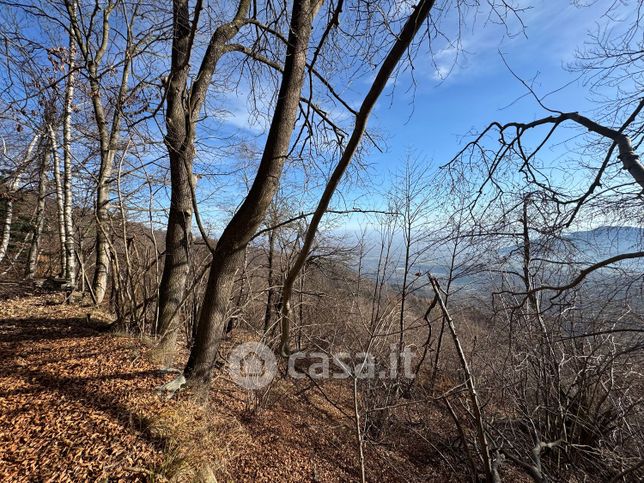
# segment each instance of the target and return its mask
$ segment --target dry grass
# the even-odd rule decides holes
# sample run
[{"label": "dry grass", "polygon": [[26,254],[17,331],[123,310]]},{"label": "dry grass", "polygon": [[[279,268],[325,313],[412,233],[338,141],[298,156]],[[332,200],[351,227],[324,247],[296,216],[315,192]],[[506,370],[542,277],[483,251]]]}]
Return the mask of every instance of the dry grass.
[{"label": "dry grass", "polygon": [[156,436],[166,441],[165,458],[158,470],[164,477],[176,482],[211,481],[226,481],[232,479],[227,469],[229,462],[235,459],[236,448],[243,447],[245,439],[249,437],[242,426],[236,419],[225,417],[215,411],[206,404],[199,404],[191,399],[177,401],[172,406],[166,407],[149,421],[149,430]]}]

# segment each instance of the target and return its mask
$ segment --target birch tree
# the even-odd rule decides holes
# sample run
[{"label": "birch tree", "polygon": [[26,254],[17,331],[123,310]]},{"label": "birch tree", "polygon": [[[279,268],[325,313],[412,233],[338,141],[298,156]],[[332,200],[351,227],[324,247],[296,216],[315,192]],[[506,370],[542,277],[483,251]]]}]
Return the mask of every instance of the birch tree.
[{"label": "birch tree", "polygon": [[[69,27],[82,62],[79,66],[87,79],[89,87],[89,95],[97,130],[100,150],[100,161],[96,178],[96,204],[95,208],[96,230],[95,252],[96,260],[92,285],[96,303],[100,304],[104,299],[107,289],[110,264],[109,241],[109,221],[110,195],[115,156],[119,148],[125,104],[131,98],[137,86],[130,86],[130,77],[133,60],[145,47],[150,38],[148,32],[134,29],[144,22],[139,16],[141,2],[137,1],[130,4],[120,0],[109,0],[102,6],[97,0],[89,12],[82,12],[83,5],[77,0],[64,0],[69,23]],[[114,15],[120,9],[124,26],[122,31],[113,32]],[[106,86],[107,72],[118,72],[116,86]],[[116,56],[121,58],[109,58],[108,54],[112,45],[118,52]],[[124,46],[116,43],[116,36],[124,39]]]},{"label": "birch tree", "polygon": [[66,247],[65,209],[64,188],[60,168],[60,159],[58,151],[58,145],[56,137],[56,132],[52,124],[48,124],[47,128],[48,132],[49,141],[51,148],[55,186],[55,194],[57,211],[58,231],[61,250],[60,259],[61,267],[60,276],[66,278],[68,270],[67,266]]},{"label": "birch tree", "polygon": [[31,228],[31,239],[27,259],[27,263],[25,271],[25,278],[30,279],[34,277],[37,269],[38,259],[40,252],[42,231],[45,218],[45,200],[47,193],[49,161],[48,142],[44,141],[46,139],[43,135],[37,154],[38,164],[38,176],[37,195],[35,219]]},{"label": "birch tree", "polygon": [[[8,185],[8,190],[4,197],[5,199],[5,214],[3,222],[2,238],[0,240],[0,262],[4,259],[7,253],[11,237],[11,230],[13,218],[13,206],[15,193],[19,186],[21,179],[21,174],[24,168],[32,159],[34,149],[40,140],[40,134],[36,133],[32,139],[21,162],[16,167],[15,171],[10,175]],[[5,151],[4,155],[7,155]]]},{"label": "birch tree", "polygon": [[72,115],[76,74],[75,68],[76,46],[72,35],[69,35],[69,40],[67,56],[67,70],[62,121],[63,127],[63,208],[64,239],[65,243],[64,249],[65,269],[64,277],[68,286],[74,288],[76,283],[76,273],[77,269],[74,236],[73,211],[72,180]]}]

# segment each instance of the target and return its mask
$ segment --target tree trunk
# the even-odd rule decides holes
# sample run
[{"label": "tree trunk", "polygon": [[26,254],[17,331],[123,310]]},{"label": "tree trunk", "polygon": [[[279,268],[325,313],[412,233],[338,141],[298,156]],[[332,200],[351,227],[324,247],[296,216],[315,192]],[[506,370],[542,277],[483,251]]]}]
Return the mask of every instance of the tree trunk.
[{"label": "tree trunk", "polygon": [[[110,43],[110,15],[118,3],[109,3],[101,10],[102,20],[101,24],[89,23],[101,31],[94,36],[91,31],[84,31],[77,16],[77,1],[66,0],[65,4],[68,12],[73,39],[80,50],[84,61],[90,88],[90,96],[99,138],[100,150],[100,164],[97,182],[96,205],[95,209],[96,237],[95,247],[96,261],[92,286],[96,304],[100,304],[106,295],[110,263],[109,217],[110,179],[113,169],[113,164],[120,132],[120,121],[122,113],[122,107],[128,92],[128,82],[134,47],[130,35],[126,37],[127,44],[123,50],[123,61],[120,65],[121,73],[118,95],[114,99],[111,120],[108,119],[101,95],[103,88],[101,81],[102,77],[99,68]],[[66,111],[71,100],[66,94]],[[99,39],[95,45],[91,45],[94,38]],[[70,48],[70,57],[74,56]],[[72,83],[68,83],[69,89]]]},{"label": "tree trunk", "polygon": [[72,215],[73,206],[72,189],[72,167],[71,144],[71,117],[74,92],[75,72],[75,44],[70,34],[69,47],[68,74],[65,93],[63,119],[63,151],[64,155],[63,164],[64,216],[65,246],[66,271],[64,276],[69,287],[75,288],[77,267],[74,240],[74,231]]},{"label": "tree trunk", "polygon": [[245,248],[261,222],[277,189],[295,125],[301,91],[306,68],[307,50],[312,28],[312,22],[321,4],[318,0],[295,0],[293,4],[291,22],[283,74],[274,114],[256,177],[246,198],[225,229],[215,249],[197,332],[196,342],[192,349],[185,370],[185,376],[191,385],[207,388],[215,363],[236,272],[241,268]]},{"label": "tree trunk", "polygon": [[267,277],[268,288],[265,313],[264,318],[264,333],[267,334],[271,330],[274,300],[274,268],[275,236],[275,230],[273,229],[268,232],[268,239],[269,243],[268,252]]},{"label": "tree trunk", "polygon": [[282,291],[281,308],[282,334],[280,348],[283,355],[287,355],[289,351],[289,333],[291,310],[290,304],[294,283],[309,254],[320,222],[343,175],[351,161],[359,145],[366,128],[368,118],[372,110],[401,58],[405,54],[415,35],[427,17],[435,0],[421,0],[414,8],[403,28],[383,62],[356,116],[355,123],[351,136],[343,153],[327,184],[308,228],[302,248],[286,278]]},{"label": "tree trunk", "polygon": [[[111,175],[114,152],[108,147],[101,147],[101,164],[98,181],[97,192],[95,216],[96,226],[96,239],[95,243],[96,257],[96,261],[92,285],[97,305],[102,302],[106,295],[110,264],[109,244],[108,235],[109,208],[110,194],[109,179]],[[110,145],[108,141],[105,146]]]},{"label": "tree trunk", "polygon": [[[5,209],[5,216],[3,226],[2,237],[0,241],[0,262],[5,258],[10,241],[13,216],[13,199],[14,193],[18,186],[20,175],[18,171],[19,167],[9,186],[9,192],[6,200]],[[24,160],[25,164],[29,162],[34,148],[39,139],[39,135],[36,134],[29,145]]]},{"label": "tree trunk", "polygon": [[478,449],[484,465],[487,481],[496,481],[493,475],[492,458],[491,459],[490,447],[485,429],[485,423],[476,383],[458,336],[455,324],[449,313],[444,301],[438,281],[430,275],[430,282],[434,291],[437,301],[442,313],[446,319],[461,366],[465,380],[465,385],[467,389],[471,405],[472,416],[474,420],[476,428],[479,447]]},{"label": "tree trunk", "polygon": [[[166,125],[167,133],[164,140],[169,153],[171,182],[171,201],[166,232],[164,266],[159,291],[157,331],[161,338],[160,349],[169,354],[165,363],[171,363],[171,354],[175,349],[179,326],[177,318],[183,300],[189,269],[189,247],[191,239],[192,207],[192,199],[189,178],[192,174],[192,168],[194,153],[194,124],[184,101],[188,96],[188,79],[191,44],[191,33],[196,26],[191,28],[188,1],[173,1],[173,40],[170,76],[166,88]],[[198,18],[197,11],[194,18]]]},{"label": "tree trunk", "polygon": [[[110,264],[109,217],[110,189],[110,179],[112,175],[116,144],[119,138],[119,132],[120,116],[117,107],[113,116],[110,128],[100,95],[101,86],[98,81],[99,77],[95,61],[89,65],[90,77],[90,85],[92,92],[92,103],[100,141],[100,164],[97,185],[95,213],[96,231],[96,239],[95,244],[96,260],[92,286],[97,304],[101,304],[107,291]],[[128,73],[124,72],[121,87],[121,96],[124,96],[123,86],[127,86]],[[127,72],[128,68],[126,64],[123,68]]]},{"label": "tree trunk", "polygon": [[166,236],[165,261],[159,291],[159,302],[157,328],[161,338],[160,349],[167,354],[174,352],[180,323],[179,312],[184,298],[189,270],[189,248],[191,233],[194,188],[192,180],[196,120],[217,64],[224,52],[226,43],[237,33],[243,22],[250,6],[250,0],[240,0],[235,19],[217,28],[204,55],[198,74],[189,89],[188,82],[192,44],[196,32],[200,5],[196,8],[192,25],[190,18],[189,2],[185,0],[174,0],[173,5],[173,36],[171,70],[166,89],[166,134],[165,143],[169,153],[172,191]]},{"label": "tree trunk", "polygon": [[27,259],[27,264],[25,274],[25,278],[29,279],[33,278],[36,272],[38,263],[38,258],[40,250],[40,244],[45,212],[45,200],[47,192],[47,186],[48,154],[45,149],[41,149],[41,161],[39,177],[38,192],[38,196],[35,221],[32,230],[33,235],[30,246]]},{"label": "tree trunk", "polygon": [[189,270],[189,249],[191,240],[192,200],[188,178],[191,174],[192,168],[192,152],[177,153],[169,147],[172,184],[171,202],[165,241],[165,261],[159,291],[159,310],[158,331],[161,337],[160,348],[164,351],[169,353],[174,351],[179,330],[178,315],[184,296],[186,282]]},{"label": "tree trunk", "polygon": [[13,193],[17,187],[17,176],[10,185],[8,196],[5,202],[5,215],[3,225],[2,237],[0,241],[0,263],[5,258],[8,248],[10,240],[13,217],[13,198],[12,200]]},{"label": "tree trunk", "polygon": [[58,228],[60,244],[60,257],[61,269],[60,276],[65,277],[67,273],[66,241],[64,202],[63,188],[60,170],[60,161],[58,151],[58,147],[55,130],[50,124],[48,127],[53,163],[53,168],[55,183],[55,188],[58,222]]},{"label": "tree trunk", "polygon": [[403,276],[401,292],[401,299],[399,315],[399,337],[398,346],[399,356],[397,364],[398,371],[397,376],[399,379],[402,375],[399,369],[402,367],[405,336],[405,316],[407,297],[409,272],[410,268],[410,264],[412,237],[411,228],[412,230],[412,223],[409,218],[410,206],[409,207],[410,200],[406,196],[406,205],[404,208],[405,213],[404,220],[405,225],[404,227],[405,231],[404,236],[405,249],[403,271]]}]

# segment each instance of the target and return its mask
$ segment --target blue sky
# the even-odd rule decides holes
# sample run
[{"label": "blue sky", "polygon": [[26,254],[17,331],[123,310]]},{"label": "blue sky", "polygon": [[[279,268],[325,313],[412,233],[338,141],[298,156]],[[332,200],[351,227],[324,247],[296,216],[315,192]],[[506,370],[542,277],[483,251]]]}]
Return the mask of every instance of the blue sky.
[{"label": "blue sky", "polygon": [[[503,25],[472,13],[466,18],[458,46],[440,38],[431,44],[431,55],[426,43],[415,52],[413,72],[408,68],[392,80],[381,97],[369,122],[369,130],[383,139],[384,152],[371,148],[365,158],[368,168],[360,186],[343,185],[332,201],[332,208],[386,209],[385,193],[392,185],[392,172],[401,167],[408,153],[437,167],[447,162],[472,138],[472,132],[481,130],[492,121],[528,121],[547,115],[505,65],[503,59],[518,76],[533,81],[534,90],[542,95],[555,90],[546,100],[547,105],[562,111],[578,111],[593,116],[597,106],[577,73],[568,71],[565,67],[575,60],[576,49],[583,49],[589,32],[606,25],[619,29],[621,20],[632,10],[638,0],[629,0],[626,7],[618,0],[514,0],[531,7],[520,13],[525,29],[515,20]],[[231,91],[238,74],[233,62],[229,71],[217,72],[206,108],[208,119],[198,125],[196,171],[206,175],[196,188],[200,212],[211,235],[217,236],[245,195],[263,146],[268,119],[249,125],[248,102],[250,89],[241,80],[237,92]],[[349,73],[350,65],[331,82],[356,109],[368,90],[373,74],[362,69],[354,81]],[[316,189],[310,189],[302,199],[299,186],[291,190],[291,210],[305,212],[313,210],[332,164],[327,160],[320,171],[312,170]],[[336,233],[353,235],[346,240],[351,243],[356,230],[372,223],[363,215],[342,216],[327,215],[324,221],[333,220]],[[160,229],[165,226],[171,188],[168,182],[155,193],[155,219]],[[48,44],[50,33],[60,45],[66,45],[64,31],[47,32],[45,21],[33,23],[29,35]],[[540,154],[552,165],[562,162],[567,146],[555,142]],[[130,199],[134,217],[145,215],[138,209],[147,202],[148,193],[145,189]],[[168,166],[165,149],[159,142],[150,153],[164,173]],[[346,129],[352,128],[347,113],[320,98],[320,103],[334,115],[339,113]],[[446,37],[456,39],[456,25],[451,8],[443,24]],[[263,85],[264,97],[259,94],[260,109],[270,113],[268,98],[275,86],[269,82]],[[160,116],[150,123],[151,136],[160,142],[164,130],[163,120]],[[237,141],[246,142],[256,152],[248,159],[240,159]],[[303,181],[302,169],[290,170],[283,183]],[[161,73],[169,69],[169,55],[153,66]],[[585,182],[580,176],[562,180],[569,185]],[[78,89],[77,102],[89,103]],[[404,7],[414,0],[394,0]],[[481,0],[481,12],[485,11],[487,0]],[[82,159],[84,148],[78,148],[77,156]],[[194,69],[201,52],[195,52]],[[326,226],[322,229],[327,234],[333,231]],[[207,41],[207,28],[201,40]],[[139,178],[134,178],[133,183],[139,186]],[[604,15],[611,9],[611,19]]]},{"label": "blue sky", "polygon": [[567,87],[547,98],[546,104],[558,110],[588,112],[596,107],[589,100],[588,89],[577,79],[579,75],[564,68],[574,60],[575,50],[584,46],[588,32],[608,21],[603,15],[614,0],[598,1],[584,7],[576,6],[565,0],[531,1],[533,7],[521,14],[526,27],[524,36],[516,25],[510,25],[511,37],[507,35],[504,27],[480,20],[463,35],[462,46],[463,50],[455,60],[455,49],[440,50],[436,63],[441,71],[446,72],[451,68],[451,72],[442,79],[427,57],[419,56],[416,60],[415,76],[417,85],[413,99],[408,89],[408,76],[402,76],[395,87],[394,102],[390,103],[384,98],[369,124],[387,137],[388,151],[384,154],[374,153],[371,158],[378,173],[384,173],[395,163],[401,160],[409,149],[440,164],[450,159],[463,144],[463,136],[469,132],[483,129],[491,120],[508,121],[527,121],[547,115],[530,95],[523,97],[527,91],[504,64],[500,52],[513,71],[522,78],[528,80],[534,79],[533,87],[537,93],[544,94],[560,88],[571,82]]},{"label": "blue sky", "polygon": [[[514,20],[505,27],[481,15],[468,17],[458,46],[439,39],[432,43],[433,57],[426,47],[419,49],[414,60],[413,76],[416,88],[412,88],[412,78],[409,68],[392,81],[381,98],[370,120],[369,129],[384,139],[385,153],[371,149],[366,160],[370,165],[367,177],[376,188],[346,190],[341,194],[350,200],[359,197],[361,206],[379,205],[383,201],[373,190],[387,190],[391,171],[401,164],[408,152],[439,166],[449,160],[468,141],[467,133],[482,129],[492,120],[507,121],[511,120],[528,121],[545,114],[527,92],[503,63],[500,51],[512,69],[524,79],[534,79],[534,89],[542,94],[562,87],[575,79],[577,74],[566,71],[565,65],[574,60],[575,49],[582,48],[589,31],[609,21],[604,15],[616,0],[516,0],[520,4],[531,5],[521,15],[525,30]],[[234,144],[225,137],[233,132],[259,149],[263,145],[265,123],[248,126],[247,95],[242,86],[238,93],[211,94],[211,105],[216,109],[224,108],[231,114],[214,116],[209,123],[200,123],[197,142],[202,146],[203,162],[198,158],[196,167],[205,173],[229,172],[238,159],[234,150],[223,150],[213,158],[214,146],[220,147]],[[199,197],[203,202],[202,213],[219,225],[227,221],[229,214],[221,215],[222,206],[233,208],[245,188],[226,177],[214,176],[200,185]],[[588,90],[579,80],[546,99],[555,109],[587,112],[596,107],[588,99]],[[346,86],[343,79],[334,79],[336,86],[356,108],[369,87],[369,74]],[[448,15],[443,26],[446,36],[455,40],[456,24]],[[311,193],[301,209],[314,207],[316,193]],[[612,11],[619,16],[621,6],[616,6]],[[167,205],[165,196],[160,196],[159,203]]]},{"label": "blue sky", "polygon": [[[491,121],[528,121],[547,115],[505,65],[503,59],[518,76],[532,83],[534,90],[541,95],[554,91],[545,101],[547,105],[562,111],[577,111],[591,115],[596,106],[590,101],[588,89],[578,78],[579,74],[565,69],[575,58],[575,51],[583,48],[588,39],[588,33],[609,22],[619,28],[620,7],[612,8],[612,20],[604,16],[615,0],[522,0],[516,3],[531,6],[521,13],[524,29],[516,19],[502,25],[483,16],[470,14],[458,46],[454,43],[456,28],[455,19],[448,16],[444,21],[445,33],[452,43],[439,39],[432,43],[432,56],[426,45],[419,49],[414,60],[413,79],[410,68],[399,74],[383,93],[369,122],[369,129],[384,139],[384,153],[372,148],[366,160],[369,166],[366,178],[375,183],[365,189],[346,189],[335,198],[337,207],[341,196],[349,206],[382,207],[383,199],[380,194],[388,189],[391,172],[400,166],[408,153],[436,166],[446,163],[472,137],[467,134],[484,128]],[[226,94],[229,116],[222,122],[232,131],[241,130],[260,147],[263,141],[263,126],[257,124],[248,128],[244,95],[241,91],[239,96]],[[341,82],[335,87],[357,108],[368,88],[371,78],[367,75],[364,79],[345,85]],[[550,154],[554,159],[562,155],[565,147],[555,144],[554,148],[544,150],[544,156]],[[353,226],[361,220],[359,216],[343,222],[347,226]],[[313,208],[315,200],[312,196],[308,202]]]}]

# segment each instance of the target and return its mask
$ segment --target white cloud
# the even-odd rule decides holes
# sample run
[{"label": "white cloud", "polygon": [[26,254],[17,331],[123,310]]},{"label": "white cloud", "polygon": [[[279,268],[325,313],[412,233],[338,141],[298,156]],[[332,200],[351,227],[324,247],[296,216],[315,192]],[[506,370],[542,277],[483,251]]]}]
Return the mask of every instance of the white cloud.
[{"label": "white cloud", "polygon": [[[433,41],[433,57],[424,62],[417,60],[417,70],[427,78],[442,82],[453,82],[472,78],[503,67],[498,56],[498,51],[504,52],[509,58],[518,60],[537,59],[541,65],[566,63],[573,59],[576,49],[582,46],[589,30],[593,29],[596,24],[607,20],[603,15],[615,0],[600,0],[585,6],[565,0],[543,0],[536,2],[514,2],[520,7],[533,5],[521,13],[521,18],[526,27],[524,32],[517,19],[510,17],[507,26],[489,17],[478,17],[471,11],[464,23],[468,28],[463,28],[458,36],[458,20],[455,14],[445,16],[443,20],[444,29],[448,40],[441,37]],[[539,70],[539,65],[533,64],[535,70]],[[437,44],[442,39],[443,45]]]}]

